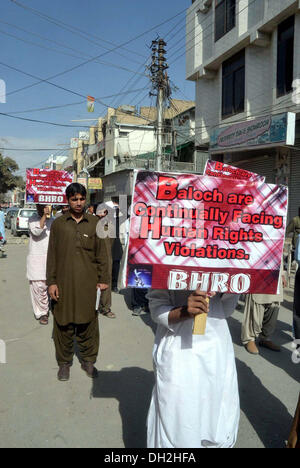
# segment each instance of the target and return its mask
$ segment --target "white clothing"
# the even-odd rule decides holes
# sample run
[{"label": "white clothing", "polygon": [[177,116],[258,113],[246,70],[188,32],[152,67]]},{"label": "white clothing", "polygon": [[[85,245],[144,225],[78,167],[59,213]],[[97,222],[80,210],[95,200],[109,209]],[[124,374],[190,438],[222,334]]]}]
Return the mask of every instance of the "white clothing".
[{"label": "white clothing", "polygon": [[33,214],[29,220],[29,232],[30,236],[29,247],[29,253],[27,259],[27,279],[30,281],[46,281],[46,271],[47,255],[50,232],[50,230],[53,220],[52,218],[46,220],[44,228],[40,228],[40,223],[41,217],[37,214]]},{"label": "white clothing", "polygon": [[229,448],[235,445],[239,426],[240,408],[237,376],[233,346],[226,318],[233,313],[239,297],[231,294],[217,295],[210,300],[210,310],[207,320],[206,332],[204,336],[192,335],[194,319],[188,319],[180,323],[168,325],[169,311],[186,304],[190,291],[177,291],[151,290],[148,294],[149,304],[153,320],[158,324],[153,353],[153,357],[156,382],[153,392],[148,417],[148,448]]},{"label": "white clothing", "polygon": [[49,311],[49,302],[48,289],[46,281],[30,281],[30,291],[32,304],[35,317],[38,321],[43,315],[48,315]]}]

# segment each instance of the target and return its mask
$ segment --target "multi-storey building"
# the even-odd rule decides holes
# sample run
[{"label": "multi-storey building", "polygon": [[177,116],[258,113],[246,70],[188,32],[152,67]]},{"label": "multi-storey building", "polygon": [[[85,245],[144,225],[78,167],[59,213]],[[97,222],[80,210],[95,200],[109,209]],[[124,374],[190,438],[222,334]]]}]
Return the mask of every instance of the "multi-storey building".
[{"label": "multi-storey building", "polygon": [[[72,139],[71,143],[74,147],[74,165],[78,181],[88,183],[88,177],[95,178],[102,178],[103,184],[103,191],[91,191],[91,203],[98,203],[103,199],[108,200],[116,198],[121,194],[131,195],[132,191],[133,169],[155,169],[156,147],[156,129],[157,111],[155,107],[142,107],[138,110],[133,106],[122,106],[117,109],[109,108],[105,117],[99,118],[98,124],[90,128],[89,140],[85,141],[79,138]],[[169,108],[165,109],[164,116],[164,153],[163,170],[169,169],[190,172],[195,172],[194,143],[195,102],[191,101],[172,100]]]},{"label": "multi-storey building", "polygon": [[300,53],[300,0],[194,0],[187,13],[186,55],[187,59],[187,79],[194,81],[196,86],[196,142],[201,147],[208,147],[212,159],[221,159],[237,166],[265,175],[268,182],[288,184],[290,192],[289,216],[296,216],[300,203]]}]

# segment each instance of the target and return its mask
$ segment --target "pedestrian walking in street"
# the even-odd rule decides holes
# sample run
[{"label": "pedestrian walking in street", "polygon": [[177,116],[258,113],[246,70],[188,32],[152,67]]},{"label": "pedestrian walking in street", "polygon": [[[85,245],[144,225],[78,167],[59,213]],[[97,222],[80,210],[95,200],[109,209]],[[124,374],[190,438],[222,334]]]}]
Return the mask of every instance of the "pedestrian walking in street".
[{"label": "pedestrian walking in street", "polygon": [[0,206],[0,234],[2,238],[2,242],[4,245],[6,241],[5,230],[5,216]]},{"label": "pedestrian walking in street", "polygon": [[122,243],[120,237],[120,209],[118,203],[111,201],[114,211],[115,231],[115,235],[112,241],[112,262],[113,260],[112,267],[112,291],[118,293],[118,278],[120,269],[120,265],[123,254],[123,250]]},{"label": "pedestrian walking in street", "polygon": [[[156,381],[148,415],[148,448],[230,448],[235,445],[239,426],[240,410],[237,375],[233,345],[226,318],[233,313],[239,296],[227,294],[218,294],[210,299],[209,312],[205,294],[201,292],[150,290],[148,295],[151,314],[153,319],[158,325],[153,353],[153,358]],[[206,332],[203,336],[192,334],[195,315],[208,312]]]},{"label": "pedestrian walking in street", "polygon": [[59,210],[56,213],[55,218],[57,218],[61,216],[69,211],[69,207],[68,205],[65,205],[61,206]]},{"label": "pedestrian walking in street", "polygon": [[54,302],[54,328],[53,335],[56,352],[56,358],[59,366],[58,379],[62,381],[69,380],[70,372],[74,354],[74,337],[76,340],[80,355],[82,369],[86,372],[89,377],[95,377],[97,372],[94,366],[97,359],[99,347],[99,324],[96,309],[97,287],[102,291],[108,287],[109,277],[107,252],[105,244],[96,234],[96,229],[98,218],[85,213],[86,189],[81,184],[73,183],[66,190],[67,199],[71,210],[54,221],[50,235],[47,264],[47,283],[49,287],[49,293]]},{"label": "pedestrian walking in street", "polygon": [[242,342],[248,352],[254,355],[259,355],[259,350],[256,344],[257,339],[259,346],[264,347],[276,352],[280,352],[281,348],[270,339],[275,332],[280,308],[280,304],[283,300],[283,288],[286,287],[286,279],[283,272],[283,266],[282,264],[280,275],[280,291],[278,295],[256,294],[248,294],[246,297],[241,335]]},{"label": "pedestrian walking in street", "polygon": [[93,205],[89,205],[86,211],[86,213],[91,215],[95,216],[95,209]]},{"label": "pedestrian walking in street", "polygon": [[97,209],[96,214],[99,220],[103,220],[102,223],[103,234],[102,239],[106,246],[108,259],[109,278],[108,287],[107,289],[101,292],[99,311],[100,314],[106,317],[111,319],[115,319],[116,317],[115,313],[111,311],[112,305],[112,247],[114,238],[110,236],[109,226],[108,219],[106,223],[105,220],[108,213],[108,209],[105,209],[105,205],[101,204]]},{"label": "pedestrian walking in street", "polygon": [[299,206],[298,212],[298,216],[294,217],[287,227],[286,232],[286,236],[289,236],[287,235],[292,234],[292,260],[294,260],[294,254],[298,237],[298,236],[300,233],[300,208]]},{"label": "pedestrian walking in street", "polygon": [[33,214],[29,220],[28,224],[30,240],[29,241],[29,251],[27,259],[27,279],[29,280],[32,305],[35,317],[41,325],[47,325],[50,307],[48,289],[46,282],[46,269],[48,245],[49,243],[50,230],[53,220],[50,216],[50,206],[36,205],[37,213]]},{"label": "pedestrian walking in street", "polygon": [[[144,312],[149,313],[149,302],[147,296],[148,292],[147,288],[140,287],[138,288],[130,288],[130,307],[133,316],[140,316]],[[127,245],[129,241],[130,219],[131,218],[127,218],[125,222],[120,225],[120,239],[122,244],[123,252],[123,257],[122,255],[120,270],[124,269],[126,258],[126,253]]]},{"label": "pedestrian walking in street", "polygon": [[148,289],[144,288],[131,288],[131,301],[132,315],[135,316],[139,316],[144,312],[149,313],[149,302],[147,297],[148,291]]}]

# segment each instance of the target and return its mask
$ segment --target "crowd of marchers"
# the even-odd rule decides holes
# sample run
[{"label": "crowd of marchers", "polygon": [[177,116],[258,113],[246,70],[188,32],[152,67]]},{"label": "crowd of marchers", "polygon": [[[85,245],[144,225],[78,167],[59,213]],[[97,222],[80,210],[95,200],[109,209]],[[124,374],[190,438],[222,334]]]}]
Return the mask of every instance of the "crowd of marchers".
[{"label": "crowd of marchers", "polygon": [[[240,416],[240,405],[235,358],[232,340],[226,319],[233,313],[239,299],[238,295],[217,293],[207,301],[206,293],[199,291],[176,291],[136,288],[131,290],[131,298],[133,315],[139,315],[142,310],[149,312],[157,327],[153,356],[156,379],[147,419],[148,448],[230,448],[236,445]],[[86,207],[86,187],[74,182],[66,190],[68,204],[53,216],[50,206],[37,205],[37,211],[29,220],[30,241],[27,262],[27,272],[34,315],[41,325],[48,325],[50,312],[53,314],[53,338],[58,366],[58,381],[68,381],[73,362],[75,341],[79,350],[81,367],[88,377],[97,378],[96,362],[99,350],[99,313],[110,319],[118,318],[112,308],[112,292],[118,292],[118,278],[122,256],[129,238],[129,220],[119,225],[120,211],[117,203],[111,202],[97,207]],[[280,347],[271,339],[275,330],[286,281],[282,262],[280,288],[278,295],[246,294],[241,339],[247,351],[254,355],[259,355],[259,346],[267,347],[271,352],[280,352]],[[293,329],[295,340],[300,340],[300,268],[295,278]],[[293,448],[300,446],[300,397],[287,446]],[[192,334],[194,317],[203,313],[208,313],[206,333],[202,336]],[[293,252],[297,252],[297,244],[300,233],[300,213],[288,226],[287,235],[293,233]],[[0,210],[0,243],[5,243],[4,213]],[[97,236],[97,226],[100,220],[108,236]],[[111,213],[114,218],[114,236],[110,234]]]}]

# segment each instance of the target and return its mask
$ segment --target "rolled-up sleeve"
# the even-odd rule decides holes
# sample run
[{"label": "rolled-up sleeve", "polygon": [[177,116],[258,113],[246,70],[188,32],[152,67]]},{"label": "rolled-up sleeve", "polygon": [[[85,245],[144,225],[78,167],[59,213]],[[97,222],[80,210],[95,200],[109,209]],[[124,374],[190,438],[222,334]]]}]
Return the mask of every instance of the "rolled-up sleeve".
[{"label": "rolled-up sleeve", "polygon": [[34,236],[36,237],[40,237],[42,234],[47,228],[46,224],[43,229],[42,227],[41,229],[40,225],[40,221],[36,221],[32,220],[34,221],[29,221],[28,225],[30,233]]}]

